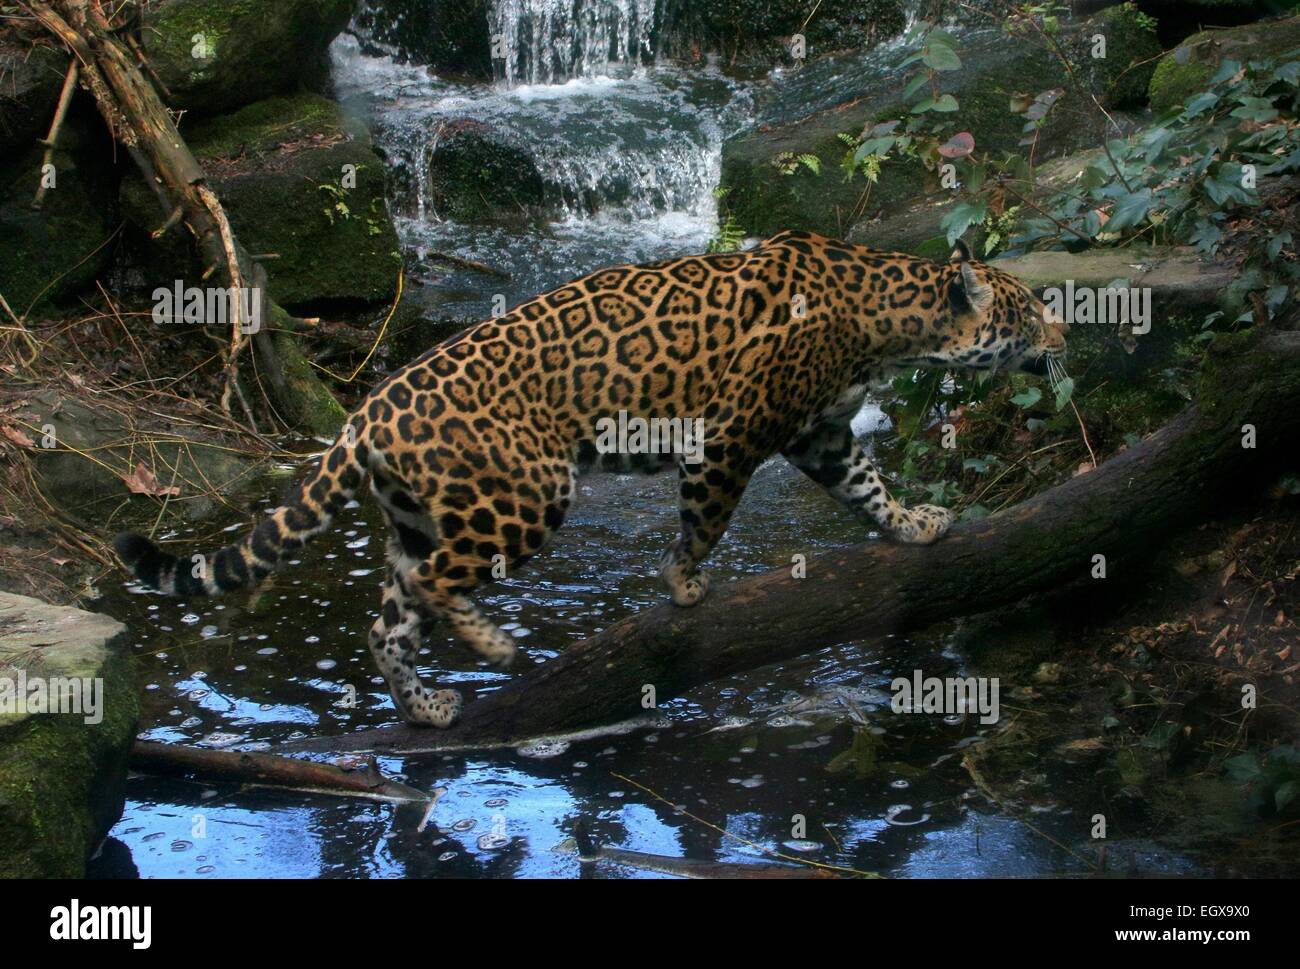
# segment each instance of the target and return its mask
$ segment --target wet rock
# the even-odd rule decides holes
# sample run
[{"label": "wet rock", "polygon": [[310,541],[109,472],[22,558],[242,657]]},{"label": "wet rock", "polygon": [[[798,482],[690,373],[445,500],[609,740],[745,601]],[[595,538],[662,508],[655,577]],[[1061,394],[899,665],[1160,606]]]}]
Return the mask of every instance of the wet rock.
[{"label": "wet rock", "polygon": [[438,216],[465,222],[485,221],[500,218],[517,218],[521,213],[534,211],[544,203],[544,182],[534,156],[511,142],[491,126],[475,119],[459,118],[441,122],[437,138],[432,141],[427,160],[427,198]]},{"label": "wet rock", "polygon": [[1292,17],[1281,20],[1259,23],[1231,29],[1201,32],[1189,37],[1157,62],[1149,82],[1149,98],[1151,109],[1162,112],[1184,103],[1190,96],[1205,90],[1222,60],[1230,58],[1239,62],[1282,54],[1300,45],[1300,17]]},{"label": "wet rock", "polygon": [[208,113],[235,108],[275,94],[294,91],[301,86],[318,87],[328,80],[327,47],[349,22],[354,0],[154,0],[144,13],[140,39],[150,64],[166,89],[168,103],[173,107]]},{"label": "wet rock", "polygon": [[[0,878],[81,878],[87,860],[122,814],[128,757],[137,727],[138,707],[133,666],[121,640],[125,627],[109,617],[0,592]],[[37,698],[48,698],[51,678],[64,677],[62,712],[42,712]]]},{"label": "wet rock", "polygon": [[[728,140],[723,146],[721,206],[746,233],[767,235],[789,228],[804,228],[843,238],[855,223],[867,216],[894,213],[937,185],[937,178],[916,161],[893,158],[883,165],[878,182],[865,194],[866,183],[860,176],[847,182],[838,170],[847,148],[840,135],[855,136],[878,122],[903,115],[911,102],[903,98],[907,72],[885,73],[870,82],[878,94],[862,97],[860,88],[847,89],[837,104],[819,100],[817,113],[791,117],[792,109],[821,97],[834,74],[855,69],[849,61],[834,59],[809,65],[787,81],[758,126]],[[951,116],[952,130],[973,132],[979,152],[1020,152],[1025,118],[1009,110],[1011,93],[1036,94],[1067,83],[1067,74],[1055,54],[1029,42],[1009,44],[998,33],[967,33],[959,49],[963,68],[939,75],[939,92],[955,95],[960,109]],[[1071,27],[1063,42],[1075,62],[1087,65],[1076,73],[1091,92],[1114,105],[1133,103],[1137,89],[1129,80],[1133,65],[1160,52],[1154,34],[1131,22],[1136,12],[1119,8]],[[1105,119],[1084,92],[1066,94],[1053,108],[1039,134],[1034,157],[1043,160],[1096,144],[1105,132]],[[821,175],[781,161],[803,154],[816,155]],[[1097,33],[1107,37],[1107,57],[1093,60],[1088,46]]]},{"label": "wet rock", "polygon": [[[86,400],[47,389],[33,393],[16,416],[42,433],[33,433],[35,466],[42,492],[53,502],[85,521],[103,520],[133,495],[124,479],[143,461],[162,488],[176,487],[180,490],[169,506],[173,512],[194,519],[215,509],[222,499],[256,483],[260,461],[241,456],[235,441],[209,436],[197,429],[183,431],[180,423],[143,425],[119,410],[92,406]],[[134,500],[156,513],[156,498],[136,496]]]},{"label": "wet rock", "polygon": [[[303,94],[260,101],[233,113],[203,121],[182,132],[222,201],[237,238],[250,254],[264,256],[273,299],[288,308],[370,304],[393,298],[400,261],[399,243],[385,204],[385,172],[363,125],[345,117],[337,104],[317,95]],[[122,209],[131,229],[128,239],[146,276],[145,289],[172,285],[175,279],[198,279],[201,271],[192,245],[181,227],[168,232],[159,243],[149,236],[166,218],[158,202],[139,177],[134,176],[123,182]]]},{"label": "wet rock", "polygon": [[489,13],[491,5],[487,0],[466,0],[456,3],[431,3],[426,0],[371,0],[360,5],[350,29],[368,55],[390,55],[399,61],[427,64],[441,75],[483,79],[490,79],[493,75],[490,45]]}]

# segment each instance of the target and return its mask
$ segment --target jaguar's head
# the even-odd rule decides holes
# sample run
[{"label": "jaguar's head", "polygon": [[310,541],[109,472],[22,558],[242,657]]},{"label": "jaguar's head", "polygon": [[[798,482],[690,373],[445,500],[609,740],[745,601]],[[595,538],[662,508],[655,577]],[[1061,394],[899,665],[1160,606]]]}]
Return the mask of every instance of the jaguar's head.
[{"label": "jaguar's head", "polygon": [[1064,364],[1068,324],[1048,308],[1022,280],[1007,272],[973,260],[965,243],[959,240],[950,258],[948,294],[954,332],[944,355],[950,365],[973,370],[998,370],[1015,369],[1048,377],[1055,384],[1065,377]]}]

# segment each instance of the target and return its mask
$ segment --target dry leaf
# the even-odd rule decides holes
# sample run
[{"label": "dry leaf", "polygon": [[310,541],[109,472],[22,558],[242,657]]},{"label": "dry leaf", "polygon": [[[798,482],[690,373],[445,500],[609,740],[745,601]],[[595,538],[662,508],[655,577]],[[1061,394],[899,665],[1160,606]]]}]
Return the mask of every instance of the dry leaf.
[{"label": "dry leaf", "polygon": [[31,448],[35,447],[35,442],[22,430],[8,423],[4,423],[0,425],[0,431],[6,438],[20,447]]},{"label": "dry leaf", "polygon": [[140,461],[132,474],[120,476],[131,492],[157,497],[177,496],[181,493],[179,487],[162,487],[152,472]]}]

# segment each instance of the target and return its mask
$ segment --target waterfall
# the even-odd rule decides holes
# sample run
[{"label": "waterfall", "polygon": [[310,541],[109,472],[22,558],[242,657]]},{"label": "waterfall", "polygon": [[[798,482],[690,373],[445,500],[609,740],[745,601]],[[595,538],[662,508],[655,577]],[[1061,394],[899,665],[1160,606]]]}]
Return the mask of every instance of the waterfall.
[{"label": "waterfall", "polygon": [[612,64],[640,63],[642,58],[652,53],[652,36],[655,25],[655,0],[494,0],[489,17],[494,64],[506,83],[553,84],[572,78],[606,73]]}]

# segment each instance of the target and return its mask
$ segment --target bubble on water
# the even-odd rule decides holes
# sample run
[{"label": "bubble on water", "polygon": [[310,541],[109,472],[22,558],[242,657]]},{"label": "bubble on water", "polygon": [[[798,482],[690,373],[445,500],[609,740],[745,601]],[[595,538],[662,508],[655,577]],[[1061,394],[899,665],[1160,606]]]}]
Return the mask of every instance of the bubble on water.
[{"label": "bubble on water", "polygon": [[216,731],[209,734],[199,742],[205,745],[215,747],[225,747],[230,746],[244,739],[244,735],[233,733]]},{"label": "bubble on water", "polygon": [[194,701],[198,701],[209,695],[211,691],[204,689],[191,690],[187,695],[187,699]]},{"label": "bubble on water", "polygon": [[456,853],[453,851],[448,851],[439,855],[437,860],[440,862],[447,862],[456,858]]},{"label": "bubble on water", "polygon": [[910,781],[900,778],[890,782],[890,787],[897,789],[905,789],[910,787]]},{"label": "bubble on water", "polygon": [[192,842],[183,840],[176,840],[171,843],[171,850],[175,852],[180,852],[187,851],[193,848],[194,846]]},{"label": "bubble on water", "polygon": [[146,842],[160,839],[165,836],[165,832],[155,832],[144,836],[141,840]]},{"label": "bubble on water", "polygon": [[267,656],[276,654],[279,650],[274,647],[265,647],[256,651],[258,655]]},{"label": "bubble on water", "polygon": [[234,667],[234,671],[238,672],[242,672],[247,671],[248,667],[244,664],[239,664]]},{"label": "bubble on water", "polygon": [[510,802],[505,798],[499,797],[490,799],[484,802],[486,807],[493,808],[504,807]]},{"label": "bubble on water", "polygon": [[201,725],[202,719],[196,716],[190,716],[181,722],[180,726],[183,728],[189,728]]},{"label": "bubble on water", "polygon": [[508,836],[502,834],[492,833],[481,835],[477,841],[477,845],[480,850],[487,851],[499,850],[509,845],[511,840]]},{"label": "bubble on water", "polygon": [[783,843],[783,847],[795,852],[806,853],[812,853],[821,851],[823,846],[817,842],[809,840],[790,840]]},{"label": "bubble on water", "polygon": [[522,756],[537,759],[544,759],[557,756],[567,751],[570,746],[569,742],[560,740],[540,740],[518,748],[517,753]]},{"label": "bubble on water", "polygon": [[321,659],[315,664],[317,669],[325,671],[335,668],[337,665],[336,661],[332,659]]},{"label": "bubble on water", "polygon": [[364,569],[357,569],[349,571],[348,575],[352,577],[363,577],[371,574],[375,570],[370,568]]},{"label": "bubble on water", "polygon": [[921,824],[930,820],[930,814],[924,813],[916,820],[899,820],[899,816],[914,810],[913,806],[906,804],[896,804],[889,807],[886,812],[884,819],[886,823],[895,826],[911,826]]},{"label": "bubble on water", "polygon": [[215,866],[211,865],[203,865],[196,869],[196,874],[209,874],[215,871]]},{"label": "bubble on water", "polygon": [[193,625],[201,621],[201,617],[197,614],[193,613],[186,613],[181,617],[180,621],[185,624],[189,625]]},{"label": "bubble on water", "polygon": [[217,636],[221,633],[217,626],[211,624],[203,626],[200,630],[200,637],[204,639],[209,639]]},{"label": "bubble on water", "polygon": [[457,821],[451,825],[451,830],[458,832],[466,832],[472,830],[477,824],[477,820],[472,818],[467,818]]},{"label": "bubble on water", "polygon": [[304,642],[308,644],[314,644],[320,642],[320,637],[313,635],[305,637]]},{"label": "bubble on water", "polygon": [[350,549],[358,549],[363,548],[369,544],[370,540],[370,536],[366,535],[346,543],[346,547]]}]

